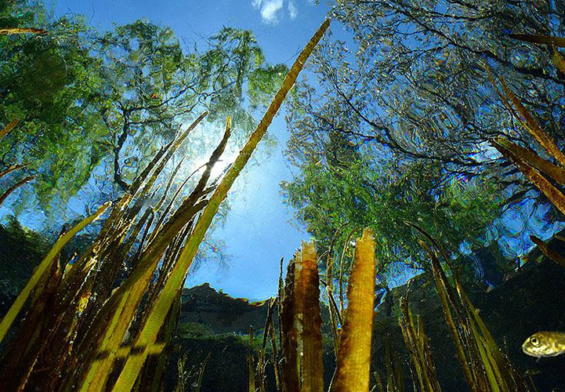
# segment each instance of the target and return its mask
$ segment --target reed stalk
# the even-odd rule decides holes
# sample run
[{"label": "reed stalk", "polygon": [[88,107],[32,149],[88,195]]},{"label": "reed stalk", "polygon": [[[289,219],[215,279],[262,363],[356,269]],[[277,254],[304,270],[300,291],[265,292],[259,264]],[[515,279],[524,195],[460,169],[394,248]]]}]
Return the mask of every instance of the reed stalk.
[{"label": "reed stalk", "polygon": [[348,302],[338,353],[336,378],[333,390],[339,392],[344,391],[369,391],[372,332],[373,328],[375,278],[376,270],[375,247],[372,231],[365,228],[362,238],[357,239],[355,249],[354,264],[349,278],[347,298]]}]

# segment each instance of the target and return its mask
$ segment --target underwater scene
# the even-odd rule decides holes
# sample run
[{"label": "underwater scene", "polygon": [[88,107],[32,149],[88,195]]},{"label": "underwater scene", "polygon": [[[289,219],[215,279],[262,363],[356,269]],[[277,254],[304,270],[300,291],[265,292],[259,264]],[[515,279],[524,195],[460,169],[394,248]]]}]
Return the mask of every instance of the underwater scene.
[{"label": "underwater scene", "polygon": [[565,392],[565,0],[0,0],[0,392],[161,392]]}]

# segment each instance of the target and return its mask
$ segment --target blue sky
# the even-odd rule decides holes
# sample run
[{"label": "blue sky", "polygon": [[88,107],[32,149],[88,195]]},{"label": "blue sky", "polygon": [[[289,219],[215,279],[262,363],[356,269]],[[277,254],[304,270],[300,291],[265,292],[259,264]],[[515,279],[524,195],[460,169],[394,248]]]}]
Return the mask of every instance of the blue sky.
[{"label": "blue sky", "polygon": [[[229,195],[231,210],[224,227],[217,230],[214,236],[225,241],[225,248],[220,251],[228,256],[226,266],[222,267],[213,261],[200,267],[187,281],[187,287],[207,282],[233,296],[254,299],[262,299],[276,295],[280,258],[289,259],[307,235],[292,223],[292,211],[285,205],[279,189],[279,183],[283,180],[289,180],[292,175],[283,154],[288,136],[283,115],[279,114],[269,131],[278,141],[278,146],[269,154],[257,154],[259,162],[235,184],[238,191]],[[187,44],[204,41],[224,26],[253,30],[268,62],[273,63],[284,63],[290,66],[302,48],[323,21],[329,8],[325,4],[316,5],[313,0],[132,0],[53,0],[56,15],[72,13],[84,15],[89,24],[104,29],[111,28],[113,23],[122,24],[145,18],[157,24],[170,26],[178,37]]]}]

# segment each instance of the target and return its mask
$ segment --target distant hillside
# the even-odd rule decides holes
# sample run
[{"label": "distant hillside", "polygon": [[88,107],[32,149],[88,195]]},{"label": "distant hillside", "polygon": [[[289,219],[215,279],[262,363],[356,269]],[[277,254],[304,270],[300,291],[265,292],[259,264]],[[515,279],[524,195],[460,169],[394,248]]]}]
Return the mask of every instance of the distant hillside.
[{"label": "distant hillside", "polygon": [[205,283],[196,287],[184,289],[182,295],[182,304],[180,320],[180,324],[191,323],[196,323],[206,325],[210,332],[215,334],[232,333],[248,334],[250,326],[253,326],[256,330],[264,327],[268,309],[268,301],[256,302],[249,303],[246,299],[235,299],[210,287],[209,283]]}]

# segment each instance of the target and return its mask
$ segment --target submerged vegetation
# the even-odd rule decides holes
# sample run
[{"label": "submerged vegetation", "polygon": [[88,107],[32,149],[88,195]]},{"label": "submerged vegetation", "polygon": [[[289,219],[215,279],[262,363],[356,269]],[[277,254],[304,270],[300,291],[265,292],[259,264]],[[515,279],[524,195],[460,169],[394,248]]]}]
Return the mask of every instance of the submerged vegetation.
[{"label": "submerged vegetation", "polygon": [[[331,16],[354,33],[355,51],[325,35],[331,19],[324,22],[290,68],[267,64],[252,32],[225,27],[210,39],[207,47],[187,51],[169,29],[142,20],[100,33],[75,16],[51,21],[41,1],[0,1],[0,112],[1,202],[17,218],[30,204],[42,209],[47,231],[66,223],[0,322],[0,389],[8,391],[163,391],[176,337],[210,338],[208,330],[187,323],[178,328],[184,282],[233,185],[246,166],[287,96],[291,97],[287,117],[292,130],[288,154],[301,173],[281,187],[315,241],[303,243],[283,275],[282,260],[278,296],[268,301],[264,329],[249,328],[245,365],[248,391],[445,391],[433,352],[441,342],[429,340],[430,325],[417,313],[409,290],[398,302],[398,335],[378,336],[385,341],[385,358],[374,358],[375,308],[381,306],[376,293],[384,291],[384,303],[397,283],[417,276],[437,299],[461,377],[461,391],[538,391],[532,376],[515,366],[471,300],[473,292],[496,286],[524,266],[520,260],[492,259],[470,265],[469,253],[508,241],[509,212],[538,208],[562,219],[565,209],[565,176],[563,92],[565,69],[562,2],[489,2],[376,0],[337,2]],[[188,368],[190,352],[178,353],[176,391],[200,391],[211,353],[196,367]],[[565,268],[565,257],[532,233],[531,240],[548,259]],[[311,55],[310,69],[318,83],[294,85]],[[543,336],[562,337],[563,331],[550,331],[527,339],[528,348]],[[76,235],[87,230],[88,246],[76,246]],[[514,254],[526,254],[526,245],[515,245]],[[259,123],[252,116],[266,107]],[[63,253],[74,240],[76,251]],[[329,370],[326,355],[336,360]],[[384,363],[385,375],[373,364]]]},{"label": "submerged vegetation", "polygon": [[[180,301],[180,293],[187,272],[206,233],[233,183],[250,158],[314,48],[329,25],[326,21],[295,62],[264,115],[233,163],[220,178],[212,177],[212,169],[224,152],[231,136],[232,118],[228,117],[223,137],[204,166],[198,181],[194,181],[192,192],[177,206],[174,200],[167,200],[167,192],[158,197],[155,205],[148,201],[156,196],[159,186],[157,180],[171,159],[198,125],[210,113],[204,112],[184,130],[177,132],[173,140],[165,144],[127,187],[116,178],[121,173],[115,170],[114,177],[126,191],[115,203],[92,245],[71,263],[62,264],[58,256],[62,248],[73,236],[106,212],[111,206],[110,202],[103,204],[95,213],[61,235],[56,243],[41,263],[0,324],[0,342],[4,339],[28,299],[33,295],[30,308],[18,332],[5,348],[0,383],[4,390],[20,390],[31,388],[95,391],[107,390],[128,391],[141,383],[150,388],[160,388],[163,362],[143,372],[148,355],[160,354],[174,332]],[[138,108],[125,108],[127,113],[121,135],[127,135],[129,115]],[[149,105],[149,109],[158,109],[165,104],[161,102]],[[174,117],[161,119],[174,127]],[[118,152],[122,147],[119,136]],[[219,76],[212,72],[209,77]]]}]

